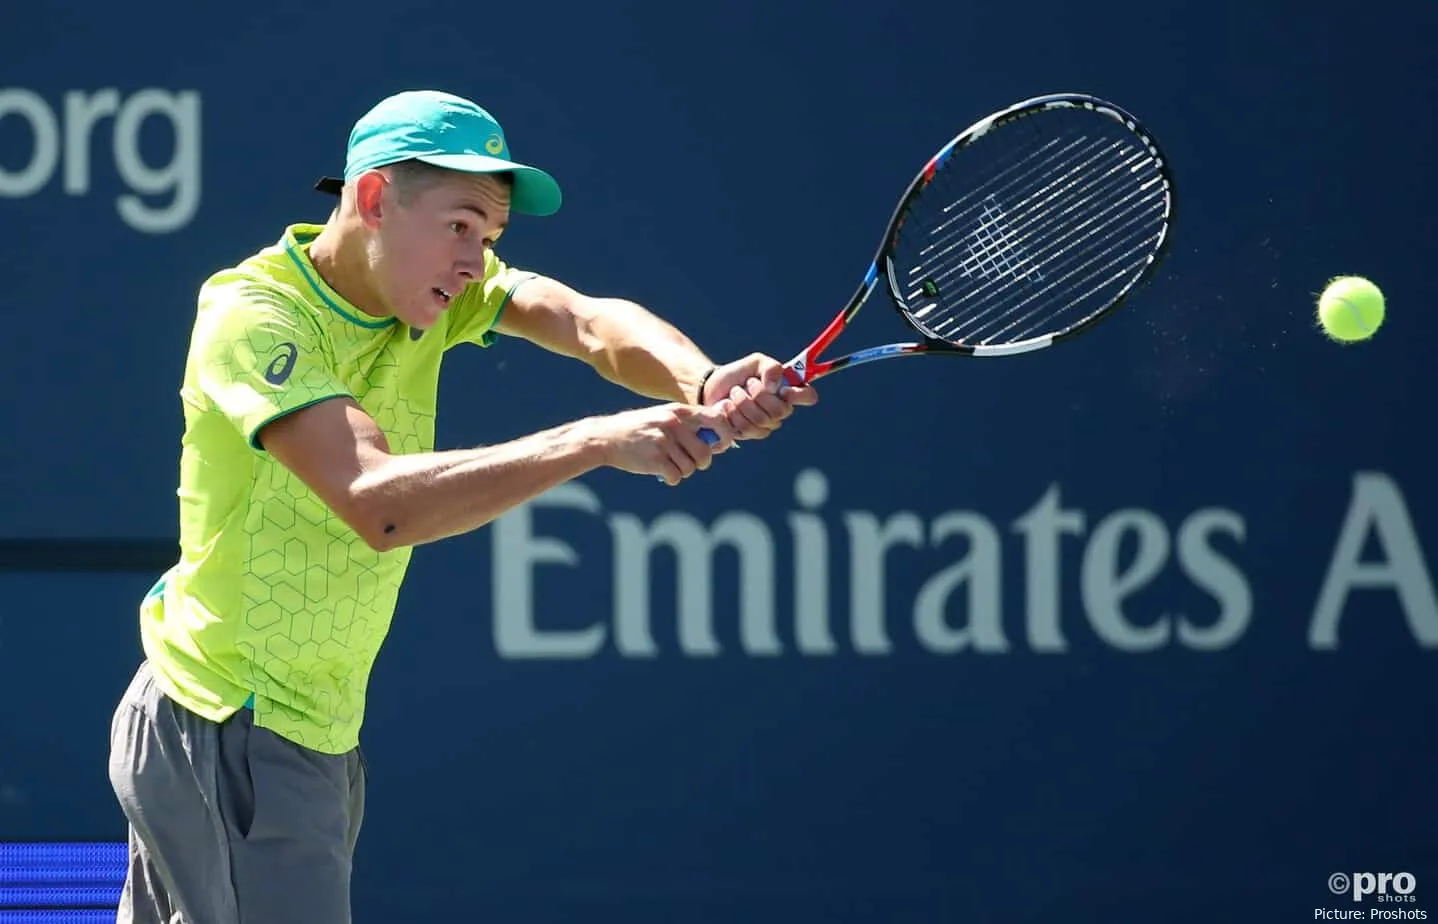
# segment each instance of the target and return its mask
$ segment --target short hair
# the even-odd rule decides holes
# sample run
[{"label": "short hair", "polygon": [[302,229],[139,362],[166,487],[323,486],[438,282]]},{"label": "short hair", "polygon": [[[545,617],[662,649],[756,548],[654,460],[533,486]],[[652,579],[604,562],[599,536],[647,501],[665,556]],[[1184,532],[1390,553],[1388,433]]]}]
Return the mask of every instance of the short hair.
[{"label": "short hair", "polygon": [[[408,205],[419,195],[442,182],[455,172],[420,161],[411,159],[389,165],[392,181],[401,204]],[[512,172],[507,171],[490,174],[511,190],[515,180]]]}]

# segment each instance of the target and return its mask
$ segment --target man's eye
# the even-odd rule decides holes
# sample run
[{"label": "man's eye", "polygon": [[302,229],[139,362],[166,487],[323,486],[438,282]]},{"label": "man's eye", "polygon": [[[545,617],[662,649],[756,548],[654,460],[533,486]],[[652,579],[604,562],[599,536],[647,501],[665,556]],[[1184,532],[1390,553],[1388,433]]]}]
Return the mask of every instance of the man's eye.
[{"label": "man's eye", "polygon": [[456,234],[462,236],[468,232],[468,224],[462,221],[453,221],[450,226],[452,231]]}]

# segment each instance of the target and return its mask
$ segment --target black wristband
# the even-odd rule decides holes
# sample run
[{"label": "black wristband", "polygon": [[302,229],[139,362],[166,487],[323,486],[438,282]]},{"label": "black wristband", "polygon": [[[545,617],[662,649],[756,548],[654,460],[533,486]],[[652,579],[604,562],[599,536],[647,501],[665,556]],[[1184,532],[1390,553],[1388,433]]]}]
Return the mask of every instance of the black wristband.
[{"label": "black wristband", "polygon": [[696,403],[700,405],[705,405],[705,391],[709,380],[717,370],[717,365],[710,368],[701,379],[697,391]]}]

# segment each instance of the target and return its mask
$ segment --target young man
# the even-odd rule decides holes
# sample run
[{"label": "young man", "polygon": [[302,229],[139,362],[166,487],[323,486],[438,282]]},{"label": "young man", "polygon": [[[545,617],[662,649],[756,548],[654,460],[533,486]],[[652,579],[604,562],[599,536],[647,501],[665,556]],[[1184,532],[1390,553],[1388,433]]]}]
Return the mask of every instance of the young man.
[{"label": "young man", "polygon": [[[717,367],[683,334],[632,302],[585,296],[554,280],[508,267],[492,251],[512,212],[549,216],[560,206],[560,188],[547,173],[511,160],[500,125],[474,102],[423,90],[390,96],[359,120],[350,137],[344,179],[321,181],[340,201],[325,226],[291,225],[276,244],[208,279],[201,289],[181,395],[185,418],[179,489],[181,557],[141,602],[142,663],[113,717],[109,773],[130,827],[130,864],[118,921],[173,924],[334,924],[350,921],[350,870],[364,804],[365,772],[358,744],[368,676],[390,622],[412,546],[476,529],[548,489],[604,465],[678,484],[739,440],[764,438],[816,394],[807,387],[781,389],[781,365],[756,354]],[[584,361],[604,378],[661,404],[581,420],[498,445],[458,451],[432,451],[440,358],[461,342],[488,345],[499,332]],[[718,435],[712,447],[697,434],[702,427]]]}]

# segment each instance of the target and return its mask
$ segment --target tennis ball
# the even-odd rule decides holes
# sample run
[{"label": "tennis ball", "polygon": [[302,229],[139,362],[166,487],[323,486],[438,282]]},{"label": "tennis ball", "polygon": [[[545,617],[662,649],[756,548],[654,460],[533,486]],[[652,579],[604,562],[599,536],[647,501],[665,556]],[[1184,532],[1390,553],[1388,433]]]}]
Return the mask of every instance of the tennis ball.
[{"label": "tennis ball", "polygon": [[1385,318],[1385,299],[1380,289],[1368,279],[1356,276],[1342,276],[1331,279],[1318,300],[1318,316],[1320,325],[1328,336],[1336,341],[1348,343],[1369,339],[1378,329]]}]

